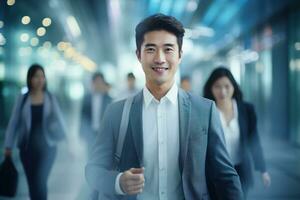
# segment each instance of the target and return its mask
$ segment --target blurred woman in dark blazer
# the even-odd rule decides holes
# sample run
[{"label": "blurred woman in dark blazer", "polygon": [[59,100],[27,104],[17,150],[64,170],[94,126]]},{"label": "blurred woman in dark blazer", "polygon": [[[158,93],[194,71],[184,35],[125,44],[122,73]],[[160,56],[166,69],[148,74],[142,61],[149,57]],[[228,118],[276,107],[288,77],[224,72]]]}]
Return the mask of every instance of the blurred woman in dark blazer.
[{"label": "blurred woman in dark blazer", "polygon": [[215,101],[220,113],[220,118],[224,132],[226,147],[235,168],[240,177],[241,182],[245,197],[246,197],[249,189],[253,184],[253,173],[251,167],[251,157],[253,160],[255,169],[261,172],[262,180],[265,186],[268,187],[272,181],[269,174],[266,170],[266,166],[258,133],[257,128],[257,123],[256,114],[252,105],[243,101],[242,93],[238,85],[230,71],[224,67],[219,67],[212,72],[204,87],[204,97]]},{"label": "blurred woman in dark blazer", "polygon": [[47,183],[48,177],[56,156],[56,143],[65,138],[65,130],[61,113],[56,100],[52,94],[48,91],[47,92],[45,73],[43,67],[37,64],[33,64],[29,69],[27,73],[27,81],[28,93],[19,96],[16,102],[6,131],[5,144],[5,156],[11,156],[15,142],[20,150],[20,157],[26,176],[29,188],[30,200],[47,200]]}]

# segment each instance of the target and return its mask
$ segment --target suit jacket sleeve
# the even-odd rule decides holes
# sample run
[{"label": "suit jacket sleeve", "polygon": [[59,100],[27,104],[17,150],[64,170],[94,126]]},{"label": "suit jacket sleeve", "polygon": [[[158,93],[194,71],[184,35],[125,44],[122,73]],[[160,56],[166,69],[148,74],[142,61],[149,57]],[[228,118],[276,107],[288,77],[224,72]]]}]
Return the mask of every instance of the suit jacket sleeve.
[{"label": "suit jacket sleeve", "polygon": [[106,110],[105,114],[100,127],[100,131],[97,136],[95,143],[93,144],[92,151],[85,170],[86,179],[88,183],[93,189],[98,191],[100,197],[107,198],[117,199],[118,197],[115,190],[115,182],[116,178],[119,173],[118,171],[114,170],[114,162],[115,140],[113,122],[116,118],[116,106],[110,105]]},{"label": "suit jacket sleeve", "polygon": [[252,157],[254,161],[254,165],[255,169],[261,171],[261,172],[265,172],[266,170],[266,166],[261,144],[257,129],[257,120],[255,111],[253,106],[249,104],[247,106],[247,111],[249,118],[249,137],[248,135],[249,141],[250,149]]},{"label": "suit jacket sleeve", "polygon": [[17,133],[17,127],[19,127],[19,123],[21,112],[20,108],[21,106],[21,102],[23,98],[23,95],[20,95],[17,99],[14,105],[14,107],[12,111],[12,115],[11,116],[6,130],[5,137],[5,148],[13,148],[16,139]]},{"label": "suit jacket sleeve", "polygon": [[211,113],[209,126],[208,133],[208,142],[206,164],[206,171],[208,182],[208,186],[211,198],[213,199],[232,200],[239,200],[243,199],[243,194],[241,188],[240,180],[238,175],[233,167],[226,149],[224,141],[224,134],[221,125],[219,117],[214,102],[211,107]]}]

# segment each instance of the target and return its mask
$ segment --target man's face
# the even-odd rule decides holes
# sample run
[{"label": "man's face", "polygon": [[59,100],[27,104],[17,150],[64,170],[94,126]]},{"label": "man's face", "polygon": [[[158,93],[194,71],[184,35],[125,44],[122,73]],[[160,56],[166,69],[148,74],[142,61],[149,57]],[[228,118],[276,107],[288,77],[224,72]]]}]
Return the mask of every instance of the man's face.
[{"label": "man's face", "polygon": [[93,81],[93,85],[94,91],[102,92],[105,91],[105,84],[102,78],[99,76],[100,77],[96,77]]},{"label": "man's face", "polygon": [[163,30],[158,31],[153,31],[149,32],[144,35],[144,40],[141,46],[140,51],[141,52],[137,51],[137,55],[145,73],[146,79],[146,84],[149,86],[161,86],[165,85],[170,86],[174,80],[174,76],[181,61],[181,58],[179,54],[179,49],[176,36],[173,34]]},{"label": "man's face", "polygon": [[185,79],[186,80],[182,80],[181,84],[181,88],[185,90],[186,91],[190,91],[191,89],[191,85],[189,80]]}]

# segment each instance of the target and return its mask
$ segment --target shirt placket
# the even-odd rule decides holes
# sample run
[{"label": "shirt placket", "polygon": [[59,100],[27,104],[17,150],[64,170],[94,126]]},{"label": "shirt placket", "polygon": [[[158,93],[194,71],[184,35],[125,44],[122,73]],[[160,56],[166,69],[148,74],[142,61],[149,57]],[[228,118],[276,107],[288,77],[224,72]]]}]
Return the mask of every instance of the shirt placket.
[{"label": "shirt placket", "polygon": [[159,199],[162,200],[167,200],[167,147],[166,136],[167,132],[166,127],[166,119],[164,102],[160,102],[158,105],[157,110],[157,114],[158,134],[158,157],[159,163],[158,167],[159,181]]}]

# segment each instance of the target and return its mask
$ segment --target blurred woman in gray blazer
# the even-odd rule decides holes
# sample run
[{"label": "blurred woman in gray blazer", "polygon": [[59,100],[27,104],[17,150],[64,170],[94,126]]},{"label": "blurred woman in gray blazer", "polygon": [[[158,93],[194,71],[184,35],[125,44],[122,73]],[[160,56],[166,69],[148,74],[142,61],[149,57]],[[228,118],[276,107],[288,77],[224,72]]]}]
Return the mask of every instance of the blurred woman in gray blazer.
[{"label": "blurred woman in gray blazer", "polygon": [[29,69],[27,73],[27,81],[28,93],[19,96],[16,102],[6,131],[5,142],[5,156],[11,156],[15,142],[20,150],[20,157],[26,176],[29,188],[30,200],[47,200],[47,183],[48,177],[56,156],[56,146],[57,142],[65,138],[65,130],[61,113],[56,100],[52,94],[47,90],[45,73],[43,67],[37,64],[33,64]]}]

